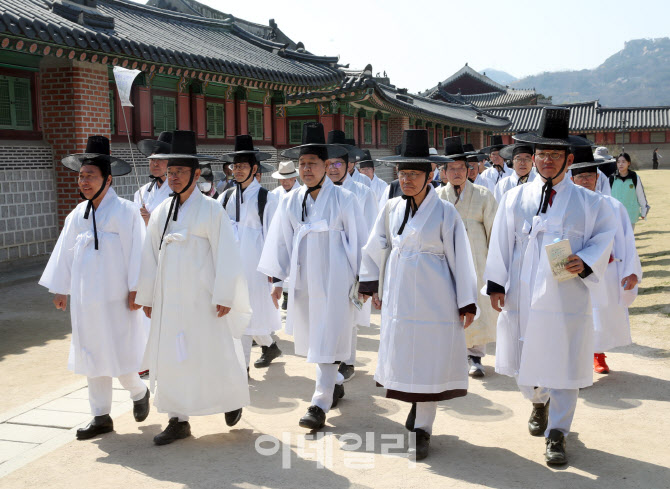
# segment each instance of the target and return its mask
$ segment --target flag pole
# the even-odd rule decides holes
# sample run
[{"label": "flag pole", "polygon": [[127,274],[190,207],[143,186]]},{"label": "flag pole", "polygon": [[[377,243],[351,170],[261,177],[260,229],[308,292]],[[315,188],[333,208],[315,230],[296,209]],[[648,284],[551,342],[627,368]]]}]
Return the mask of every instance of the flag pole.
[{"label": "flag pole", "polygon": [[141,185],[137,168],[134,157],[134,153],[132,148],[132,144],[129,131],[126,117],[125,113],[125,109],[122,105],[122,110],[125,127],[128,138],[129,147],[131,155],[131,159],[133,166],[135,175],[136,183],[138,187],[138,192],[140,199],[142,207],[146,206],[145,205],[141,190]]}]

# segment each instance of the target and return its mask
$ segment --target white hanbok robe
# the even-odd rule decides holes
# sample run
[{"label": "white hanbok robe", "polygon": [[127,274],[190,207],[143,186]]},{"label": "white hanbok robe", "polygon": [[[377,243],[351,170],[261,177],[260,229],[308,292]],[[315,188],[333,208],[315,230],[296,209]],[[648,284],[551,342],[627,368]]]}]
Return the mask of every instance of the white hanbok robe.
[{"label": "white hanbok robe", "polygon": [[293,186],[292,187],[288,192],[284,190],[284,188],[280,185],[270,192],[276,195],[280,198],[282,198],[292,191],[297,189],[300,188],[300,184],[299,184],[297,179],[296,179]]},{"label": "white hanbok robe", "polygon": [[[347,173],[341,187],[352,192],[357,197],[359,205],[363,213],[366,232],[360,243],[361,248],[365,245],[368,236],[373,227],[378,214],[378,208],[374,193],[371,188],[356,182]],[[371,300],[363,305],[362,310],[355,310],[355,325],[368,327],[370,326],[371,306]]]},{"label": "white hanbok robe", "polygon": [[[487,188],[472,184],[467,179],[458,198],[452,184],[448,184],[437,189],[437,195],[441,198],[454,205],[464,223],[477,276],[477,284],[478,290],[485,286],[483,279],[492,227],[497,208],[497,203]],[[488,300],[484,300],[479,306],[480,316],[465,330],[466,346],[470,348],[495,341],[497,319],[498,313],[493,309]]]},{"label": "white hanbok robe", "polygon": [[[171,218],[161,245],[161,239],[172,200],[166,200],[152,213],[143,250],[141,272],[136,303],[152,307],[151,330],[144,361],[150,370],[150,388],[156,391],[154,403],[158,411],[186,415],[205,415],[232,411],[249,404],[246,364],[239,339],[248,325],[251,315],[248,290],[238,246],[235,240],[231,224],[220,203],[203,195],[196,188],[179,209],[177,222]],[[221,318],[217,317],[216,305],[231,307],[230,312]]]},{"label": "white hanbok robe", "polygon": [[81,202],[66,218],[64,226],[39,283],[52,293],[70,295],[70,305],[72,332],[68,366],[74,373],[94,377],[104,376],[115,377],[139,371],[146,342],[146,332],[142,325],[142,310],[131,311],[128,306],[128,293],[137,290],[145,225],[135,205],[127,200],[119,197],[111,186],[95,212],[98,241],[98,251],[94,247],[93,219],[92,210],[87,220],[83,217],[89,201]]},{"label": "white hanbok robe", "polygon": [[503,167],[503,172],[499,172],[495,166],[492,166],[483,171],[480,175],[482,179],[486,181],[486,185],[489,190],[493,193],[497,184],[502,180],[506,178],[511,176],[515,172],[504,163]]},{"label": "white hanbok robe", "polygon": [[353,180],[366,186],[369,187],[371,186],[371,179],[365,175],[359,172],[358,168],[354,168],[353,174],[350,175]]},{"label": "white hanbok robe", "polygon": [[642,266],[636,249],[634,234],[626,208],[617,200],[609,196],[603,196],[604,200],[609,203],[619,223],[614,239],[614,243],[611,255],[613,259],[607,266],[604,279],[600,282],[607,295],[607,301],[603,304],[594,304],[593,312],[594,328],[594,353],[602,353],[620,346],[624,346],[632,343],[628,309],[638,295],[638,286],[626,292],[621,284],[624,278],[634,273],[640,282],[642,278]]},{"label": "white hanbok robe", "polygon": [[[497,202],[499,203],[502,197],[502,195],[511,189],[519,185],[519,175],[514,171],[512,175],[499,181],[495,186],[493,194]],[[537,173],[531,170],[525,183],[530,183],[537,177]]]},{"label": "white hanbok robe", "polygon": [[477,303],[477,279],[465,227],[457,211],[452,204],[439,199],[432,186],[428,186],[428,193],[415,215],[410,217],[401,236],[397,234],[404,217],[406,201],[398,197],[388,201],[390,237],[386,234],[385,209],[380,212],[363,252],[363,259],[360,272],[360,282],[378,281],[383,250],[390,245],[391,249],[386,264],[383,287],[379,354],[375,380],[385,388],[406,393],[431,394],[445,394],[440,399],[464,395],[468,385],[468,368],[466,358],[465,332],[459,317],[459,308]]},{"label": "white hanbok robe", "polygon": [[480,186],[484,187],[490,191],[493,195],[495,185],[490,181],[486,179],[482,178],[482,174],[478,174],[473,183]]},{"label": "white hanbok robe", "polygon": [[307,357],[308,363],[330,363],[347,360],[351,352],[351,341],[355,308],[348,297],[360,266],[360,251],[367,234],[366,226],[360,217],[362,212],[356,198],[351,192],[336,186],[326,177],[315,201],[310,194],[306,201],[307,210],[306,221],[302,222],[302,204],[307,188],[305,184],[281,201],[270,228],[257,270],[266,275],[284,280],[288,278],[288,304],[286,320],[286,333],[294,336],[295,354]]},{"label": "white hanbok robe", "polygon": [[140,198],[140,192],[141,194],[147,211],[151,213],[162,202],[169,197],[169,194],[173,192],[166,181],[164,181],[160,188],[156,185],[154,185],[150,192],[149,188],[153,182],[150,182],[142,186],[134,195],[134,201],[138,206],[142,207],[142,201]]},{"label": "white hanbok robe", "polygon": [[[233,227],[237,229],[241,257],[249,291],[249,298],[252,311],[251,319],[244,333],[246,335],[269,335],[281,328],[281,318],[279,310],[275,308],[271,295],[273,284],[268,282],[268,277],[257,270],[258,264],[272,219],[276,211],[279,199],[275,194],[268,193],[262,224],[258,212],[258,195],[261,185],[254,179],[243,192],[244,201],[240,208],[240,223],[236,222],[237,195],[238,189],[234,189],[227,202],[226,211]],[[220,195],[218,200],[222,205],[224,196]]]},{"label": "white hanbok robe", "polygon": [[372,179],[370,188],[371,188],[375,195],[375,200],[379,203],[382,198],[384,193],[388,188],[388,183],[382,180],[375,174]]},{"label": "white hanbok robe", "polygon": [[[505,287],[505,305],[498,318],[496,352],[496,372],[516,377],[520,386],[536,386],[557,389],[576,389],[592,385],[593,334],[592,303],[589,293],[604,276],[616,228],[615,218],[610,206],[598,195],[575,185],[567,177],[553,187],[556,194],[546,214],[536,215],[541,200],[543,181],[539,177],[532,182],[514,188],[503,195],[494,222],[484,279]],[[577,277],[561,282],[553,277],[544,247],[557,239],[569,239],[573,254],[577,254],[594,271],[584,279]]]}]

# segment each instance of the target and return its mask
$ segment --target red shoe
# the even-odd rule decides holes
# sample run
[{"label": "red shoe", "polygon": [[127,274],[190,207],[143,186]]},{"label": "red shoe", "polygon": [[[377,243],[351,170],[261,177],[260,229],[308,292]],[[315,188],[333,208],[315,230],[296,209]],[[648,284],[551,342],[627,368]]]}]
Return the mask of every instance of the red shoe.
[{"label": "red shoe", "polygon": [[609,368],[605,360],[606,356],[604,353],[594,353],[594,371],[597,373],[605,374],[609,373]]}]

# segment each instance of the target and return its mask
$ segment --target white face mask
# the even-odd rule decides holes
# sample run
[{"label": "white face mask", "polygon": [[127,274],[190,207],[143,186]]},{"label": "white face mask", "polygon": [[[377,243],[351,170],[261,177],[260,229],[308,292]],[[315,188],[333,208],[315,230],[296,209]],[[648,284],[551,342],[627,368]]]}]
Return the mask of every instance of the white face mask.
[{"label": "white face mask", "polygon": [[197,185],[201,192],[206,193],[210,192],[210,191],[212,187],[212,183],[210,182],[198,182]]}]

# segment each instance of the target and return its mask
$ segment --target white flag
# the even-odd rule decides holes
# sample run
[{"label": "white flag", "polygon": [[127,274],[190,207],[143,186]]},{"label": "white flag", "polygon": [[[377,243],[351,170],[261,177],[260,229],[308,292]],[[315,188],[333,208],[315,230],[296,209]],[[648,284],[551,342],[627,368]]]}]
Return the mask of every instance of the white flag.
[{"label": "white flag", "polygon": [[114,66],[113,71],[121,104],[125,107],[134,107],[130,101],[131,88],[134,80],[141,71],[136,69],[132,70],[126,69],[118,66]]}]

